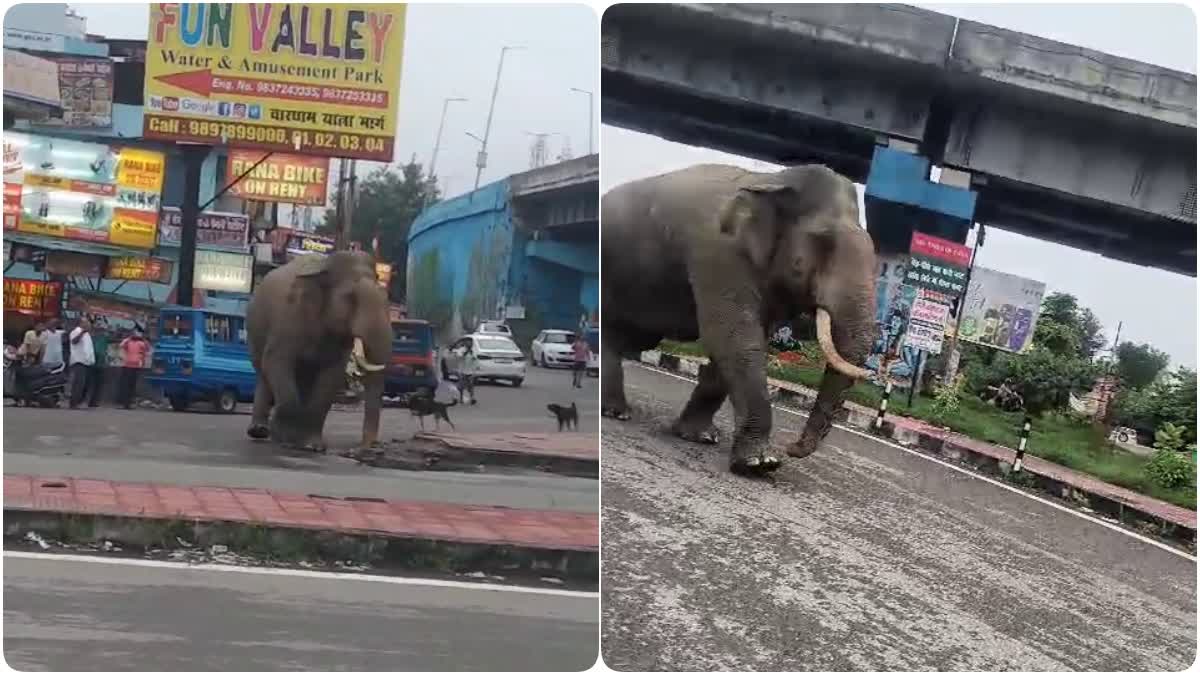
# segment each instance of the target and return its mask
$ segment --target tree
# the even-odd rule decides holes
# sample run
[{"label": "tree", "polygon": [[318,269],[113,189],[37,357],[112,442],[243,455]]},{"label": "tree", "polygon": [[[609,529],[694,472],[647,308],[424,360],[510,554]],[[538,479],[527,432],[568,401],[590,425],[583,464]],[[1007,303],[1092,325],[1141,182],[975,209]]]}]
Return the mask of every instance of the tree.
[{"label": "tree", "polygon": [[1190,443],[1196,442],[1197,387],[1196,372],[1181,366],[1168,376],[1158,379],[1148,386],[1140,389],[1129,387],[1120,393],[1113,405],[1113,418],[1116,424],[1137,429],[1142,435],[1149,436],[1165,424],[1170,423],[1184,429],[1185,439]]},{"label": "tree", "polygon": [[1116,350],[1116,372],[1125,386],[1137,389],[1150,385],[1167,366],[1169,362],[1169,358],[1167,354],[1145,343],[1139,345],[1131,342],[1122,342]]},{"label": "tree", "polygon": [[1082,308],[1079,312],[1079,324],[1081,331],[1080,355],[1091,360],[1106,345],[1106,339],[1103,333],[1100,321],[1089,308]]},{"label": "tree", "polygon": [[[370,250],[372,239],[379,236],[379,257],[393,266],[391,290],[392,298],[407,298],[407,240],[412,223],[426,206],[437,201],[439,195],[435,182],[425,175],[422,165],[414,160],[401,166],[398,171],[389,166],[380,167],[358,182],[357,193],[349,239],[362,245],[365,250]],[[326,222],[320,231],[331,235],[336,229],[336,208],[326,212]]]},{"label": "tree", "polygon": [[1090,309],[1079,306],[1078,301],[1072,294],[1057,292],[1044,297],[1033,342],[1057,354],[1077,356],[1084,359],[1091,360],[1105,343],[1100,321]]}]

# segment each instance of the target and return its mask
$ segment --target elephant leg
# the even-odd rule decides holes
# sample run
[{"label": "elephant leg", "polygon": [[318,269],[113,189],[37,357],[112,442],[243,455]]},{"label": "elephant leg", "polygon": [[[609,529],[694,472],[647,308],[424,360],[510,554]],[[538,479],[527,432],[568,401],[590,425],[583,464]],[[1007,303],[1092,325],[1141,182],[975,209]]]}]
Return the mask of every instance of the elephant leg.
[{"label": "elephant leg", "polygon": [[251,424],[247,431],[248,435],[252,438],[259,440],[267,439],[270,435],[269,427],[270,415],[273,399],[272,393],[265,377],[260,373],[257,378],[254,396],[253,410]]},{"label": "elephant leg", "polygon": [[601,412],[602,416],[623,420],[630,420],[629,407],[625,396],[622,357],[618,336],[606,334],[601,348],[602,394],[602,401]]},{"label": "elephant leg", "polygon": [[311,379],[302,383],[305,396],[304,400],[305,418],[298,444],[304,449],[324,453],[327,448],[323,434],[324,426],[335,399],[345,384],[345,368],[340,366],[324,367],[311,375]]},{"label": "elephant leg", "polygon": [[713,422],[713,417],[723,404],[727,396],[727,388],[718,368],[713,362],[700,367],[698,384],[694,389],[688,402],[671,430],[681,438],[695,442],[714,444],[719,441],[719,433]]},{"label": "elephant leg", "polygon": [[727,387],[735,412],[735,430],[731,453],[731,471],[745,475],[759,475],[775,471],[781,466],[783,453],[773,448],[770,441],[772,410],[768,394],[766,371],[766,338],[758,308],[761,302],[756,296],[738,290],[755,288],[750,282],[739,287],[736,282],[718,278],[719,287],[706,294],[703,287],[696,289],[701,338],[707,350],[714,360]]},{"label": "elephant leg", "polygon": [[[289,442],[285,437],[290,435],[289,431],[293,428],[303,425],[305,413],[301,396],[300,388],[295,371],[298,365],[293,360],[277,355],[268,354],[263,360],[264,370],[262,375],[268,383],[274,406],[273,415],[271,419],[271,437],[278,441]],[[257,412],[257,386],[255,411]]]},{"label": "elephant leg", "polygon": [[833,425],[836,415],[842,408],[846,389],[853,385],[853,380],[827,366],[814,406],[799,440],[790,446],[787,450],[789,456],[799,458],[807,457],[816,451],[820,442],[827,436]]}]

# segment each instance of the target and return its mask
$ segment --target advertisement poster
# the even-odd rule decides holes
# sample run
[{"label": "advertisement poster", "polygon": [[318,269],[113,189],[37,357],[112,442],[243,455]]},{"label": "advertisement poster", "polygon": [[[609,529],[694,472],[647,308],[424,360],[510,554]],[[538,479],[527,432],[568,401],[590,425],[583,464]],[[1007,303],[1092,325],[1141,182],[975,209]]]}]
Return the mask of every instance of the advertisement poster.
[{"label": "advertisement poster", "polygon": [[[242,252],[248,250],[250,227],[250,218],[246,215],[237,213],[217,212],[201,212],[197,219],[197,246],[201,248],[220,249]],[[181,210],[175,207],[163,207],[160,214],[158,242],[160,246],[172,246],[176,247],[181,245]]]},{"label": "advertisement poster", "polygon": [[910,251],[910,262],[906,271],[905,282],[910,285],[935,291],[949,295],[956,299],[965,292],[967,272],[971,261],[971,251],[969,247],[914,231]]},{"label": "advertisement poster", "polygon": [[402,4],[243,4],[161,3],[151,5],[146,57],[144,137],[172,142],[220,143],[235,147],[392,162],[405,31],[406,6]]},{"label": "advertisement poster", "polygon": [[[5,177],[5,228],[39,235],[149,249],[155,245],[159,204],[163,183],[165,156],[158,152],[11,132],[4,133]],[[8,222],[10,209],[17,214],[12,228]]]},{"label": "advertisement poster", "polygon": [[918,364],[919,349],[904,344],[902,338],[907,327],[913,304],[918,296],[918,289],[905,283],[909,257],[906,253],[892,256],[880,256],[877,264],[875,304],[875,336],[864,367],[876,373],[876,383],[883,384],[884,379],[878,375],[887,361],[887,375],[895,386],[907,387]]},{"label": "advertisement poster", "polygon": [[247,176],[230,188],[230,194],[244,199],[315,206],[326,206],[329,163],[329,158],[279,153],[274,153],[264,159],[264,151],[230,150],[228,165],[228,175],[236,177],[251,171]]},{"label": "advertisement poster", "polygon": [[245,293],[250,293],[253,273],[253,257],[245,254],[206,250],[198,250],[195,257],[194,280],[194,288],[199,289]]},{"label": "advertisement poster", "polygon": [[62,295],[63,282],[5,278],[3,283],[4,311],[14,311],[38,317],[53,317],[59,315]]},{"label": "advertisement poster", "polygon": [[317,254],[326,255],[333,252],[335,245],[334,239],[306,232],[300,232],[283,228],[276,228],[272,233],[274,246],[276,251],[283,250],[286,261],[300,255]]},{"label": "advertisement poster", "polygon": [[947,323],[950,317],[950,304],[943,295],[926,292],[923,288],[914,300],[910,311],[909,320],[904,340],[906,346],[933,354],[940,354]]},{"label": "advertisement poster", "polygon": [[148,257],[110,257],[105,274],[105,278],[117,280],[151,282],[166,284],[171,283],[173,268],[173,262],[165,259]]},{"label": "advertisement poster", "polygon": [[964,302],[958,330],[962,340],[1015,353],[1023,353],[1030,347],[1045,288],[1045,283],[977,266],[974,270]]},{"label": "advertisement poster", "polygon": [[113,63],[107,59],[64,57],[57,57],[53,60],[58,64],[58,83],[63,110],[63,118],[44,121],[45,126],[59,126],[75,128],[87,128],[108,127],[112,125],[112,113],[114,78]]}]

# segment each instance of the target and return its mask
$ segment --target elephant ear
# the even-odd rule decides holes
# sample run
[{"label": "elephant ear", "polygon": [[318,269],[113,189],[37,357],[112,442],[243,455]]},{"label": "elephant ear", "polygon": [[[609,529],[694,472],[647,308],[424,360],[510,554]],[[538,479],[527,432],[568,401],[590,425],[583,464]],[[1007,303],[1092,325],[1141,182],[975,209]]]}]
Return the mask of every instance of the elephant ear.
[{"label": "elephant ear", "polygon": [[329,257],[324,255],[309,254],[298,257],[293,263],[296,267],[296,275],[302,277],[309,277],[318,275],[326,271],[329,261]]},{"label": "elephant ear", "polygon": [[740,188],[722,207],[719,218],[721,232],[736,239],[742,249],[756,268],[763,269],[769,264],[781,232],[779,199],[794,192],[790,186],[773,184],[758,184]]}]

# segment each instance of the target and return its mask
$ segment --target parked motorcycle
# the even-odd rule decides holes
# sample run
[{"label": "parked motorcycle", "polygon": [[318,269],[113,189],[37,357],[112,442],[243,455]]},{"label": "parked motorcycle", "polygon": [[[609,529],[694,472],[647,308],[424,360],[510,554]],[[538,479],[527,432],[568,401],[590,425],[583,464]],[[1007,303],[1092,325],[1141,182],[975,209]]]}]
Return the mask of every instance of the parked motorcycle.
[{"label": "parked motorcycle", "polygon": [[20,405],[31,406],[36,404],[44,408],[55,408],[65,396],[67,381],[67,371],[65,363],[50,367],[39,365],[23,366],[18,359],[5,358],[5,381],[13,387],[11,393],[6,392],[6,396],[10,396]]}]

